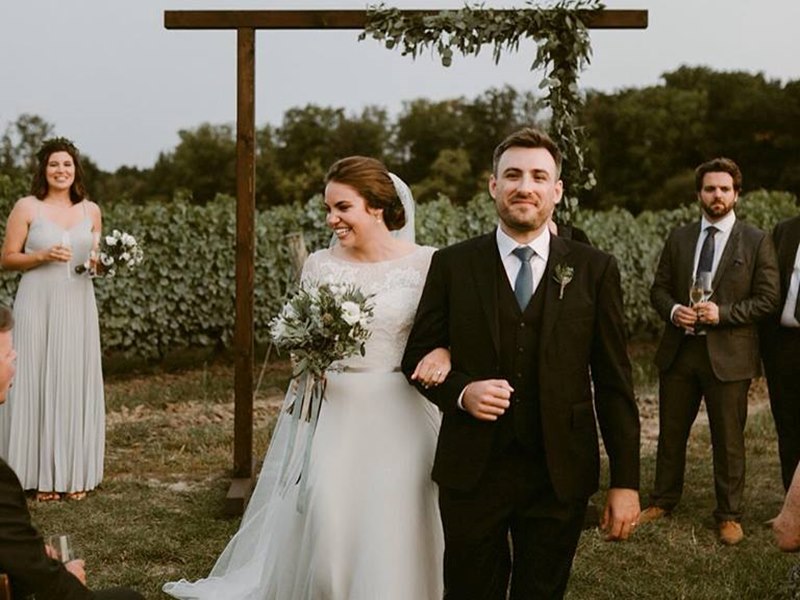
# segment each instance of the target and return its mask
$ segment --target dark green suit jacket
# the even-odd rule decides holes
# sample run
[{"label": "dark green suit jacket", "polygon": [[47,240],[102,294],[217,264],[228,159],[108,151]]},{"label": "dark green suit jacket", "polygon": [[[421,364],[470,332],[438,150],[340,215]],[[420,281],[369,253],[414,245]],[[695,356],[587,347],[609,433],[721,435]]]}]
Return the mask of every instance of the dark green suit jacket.
[{"label": "dark green suit jacket", "polygon": [[[707,345],[711,365],[715,375],[721,381],[735,381],[753,378],[761,372],[757,323],[777,310],[780,290],[776,254],[770,237],[758,228],[736,219],[714,276],[712,301],[719,306],[719,325],[707,327]],[[689,290],[693,275],[694,257],[700,232],[700,221],[674,229],[670,234],[661,255],[651,290],[651,304],[666,323],[665,329],[654,361],[661,371],[668,370],[675,358],[685,335],[683,329],[674,325],[669,318],[674,304],[689,305]]]}]

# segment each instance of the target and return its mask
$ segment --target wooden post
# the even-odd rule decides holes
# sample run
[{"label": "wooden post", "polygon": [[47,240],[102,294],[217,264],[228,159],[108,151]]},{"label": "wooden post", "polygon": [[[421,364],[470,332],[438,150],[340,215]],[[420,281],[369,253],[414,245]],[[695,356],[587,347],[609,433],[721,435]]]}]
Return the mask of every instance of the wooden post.
[{"label": "wooden post", "polygon": [[253,28],[242,27],[237,30],[237,175],[236,310],[234,341],[235,371],[234,448],[234,478],[226,499],[226,512],[233,514],[242,514],[252,488],[253,466],[252,444],[253,438],[254,305],[255,221],[255,32]]}]

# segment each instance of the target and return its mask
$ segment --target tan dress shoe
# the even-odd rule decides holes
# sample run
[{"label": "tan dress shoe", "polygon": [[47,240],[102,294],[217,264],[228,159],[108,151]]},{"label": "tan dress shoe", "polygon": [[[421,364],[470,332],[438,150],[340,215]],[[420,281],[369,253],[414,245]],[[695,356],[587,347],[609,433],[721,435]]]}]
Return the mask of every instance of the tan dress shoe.
[{"label": "tan dress shoe", "polygon": [[638,524],[643,524],[663,518],[669,514],[667,510],[663,508],[654,505],[650,506],[643,511],[641,513],[638,520]]},{"label": "tan dress shoe", "polygon": [[723,521],[719,523],[719,536],[721,543],[728,545],[735,545],[741,542],[744,537],[743,529],[739,523],[734,521]]}]

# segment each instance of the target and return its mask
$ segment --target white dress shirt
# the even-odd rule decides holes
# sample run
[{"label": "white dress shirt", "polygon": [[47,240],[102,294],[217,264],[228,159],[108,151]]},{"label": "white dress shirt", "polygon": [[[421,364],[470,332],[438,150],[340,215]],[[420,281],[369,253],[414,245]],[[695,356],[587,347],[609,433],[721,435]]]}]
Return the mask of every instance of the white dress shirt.
[{"label": "white dress shirt", "polygon": [[534,254],[530,261],[533,278],[533,292],[534,294],[544,274],[549,256],[550,236],[549,228],[545,227],[542,233],[536,238],[527,244],[520,244],[503,231],[499,224],[496,231],[496,238],[499,254],[511,287],[513,291],[517,275],[521,267],[521,260],[512,252],[518,247],[526,245],[533,250]]},{"label": "white dress shirt", "polygon": [[797,304],[798,294],[798,289],[800,286],[800,246],[799,244],[795,257],[794,264],[786,299],[780,319],[780,324],[785,327],[791,327],[795,328],[800,327],[800,324],[795,317],[795,308]]}]

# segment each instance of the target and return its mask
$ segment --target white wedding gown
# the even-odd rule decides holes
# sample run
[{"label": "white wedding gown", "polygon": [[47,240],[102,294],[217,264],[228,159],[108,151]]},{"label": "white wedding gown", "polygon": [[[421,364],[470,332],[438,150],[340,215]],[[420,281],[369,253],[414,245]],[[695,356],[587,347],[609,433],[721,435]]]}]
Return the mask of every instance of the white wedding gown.
[{"label": "white wedding gown", "polygon": [[165,584],[164,591],[178,599],[232,600],[440,600],[443,594],[442,573],[443,541],[437,501],[437,489],[430,477],[440,420],[438,410],[410,386],[398,369],[434,248],[420,247],[406,257],[378,263],[355,263],[335,258],[328,249],[310,255],[303,270],[304,281],[351,283],[374,295],[375,311],[365,355],[343,360],[344,372],[329,372],[326,395],[313,441],[308,479],[308,506],[302,514],[297,507],[298,485],[291,485],[283,494],[276,482],[285,451],[290,419],[284,411],[278,422],[259,480],[239,529],[206,579],[191,583],[184,580]]}]

